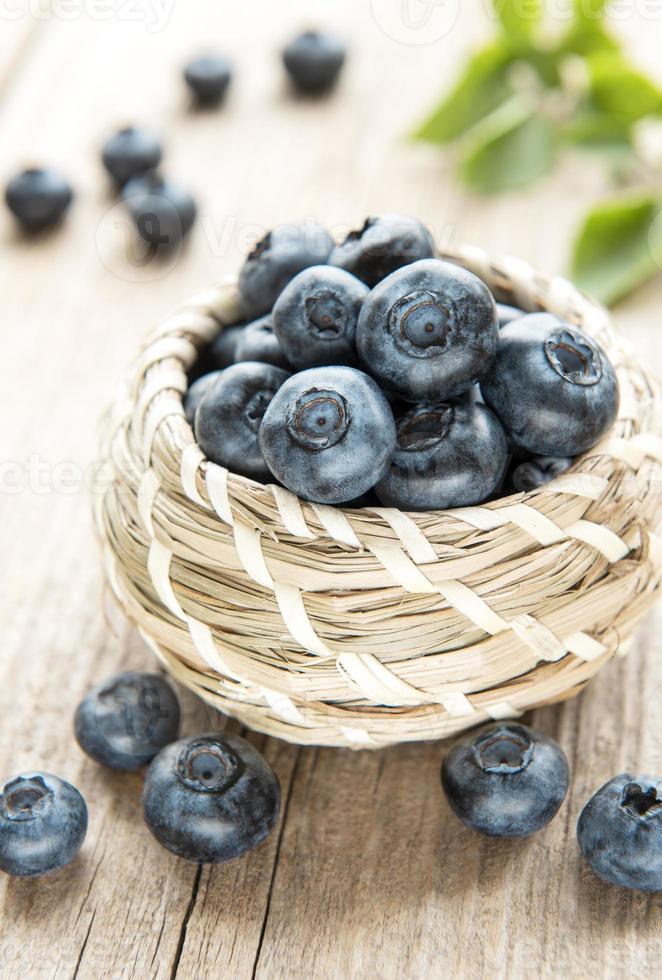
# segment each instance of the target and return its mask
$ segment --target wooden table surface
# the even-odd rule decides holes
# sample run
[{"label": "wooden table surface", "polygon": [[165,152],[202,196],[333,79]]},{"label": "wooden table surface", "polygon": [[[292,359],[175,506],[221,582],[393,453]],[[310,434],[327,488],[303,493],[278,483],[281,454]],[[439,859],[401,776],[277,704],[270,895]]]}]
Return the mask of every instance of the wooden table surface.
[{"label": "wooden table surface", "polygon": [[[120,669],[153,666],[152,656],[117,614],[102,608],[102,585],[86,486],[95,452],[95,421],[143,333],[177,302],[232,270],[260,231],[287,218],[315,217],[339,231],[385,209],[423,215],[442,242],[470,241],[526,257],[549,271],[563,271],[568,237],[583,208],[608,186],[593,158],[565,157],[556,174],[528,192],[485,201],[466,194],[453,179],[451,161],[433,149],[409,144],[404,136],[449,81],[469,48],[490,30],[485,0],[431,6],[432,16],[456,21],[429,21],[428,35],[406,25],[407,3],[360,0],[218,3],[177,0],[108,4],[92,1],[66,4],[58,15],[26,16],[11,3],[0,9],[0,179],[32,161],[59,165],[73,180],[79,197],[64,228],[35,242],[25,242],[0,215],[3,354],[0,361],[2,419],[0,557],[0,774],[7,778],[23,769],[46,768],[74,781],[89,801],[90,829],[80,860],[50,879],[0,881],[0,977],[355,978],[642,976],[659,972],[662,899],[603,886],[582,864],[573,834],[583,801],[606,779],[625,769],[662,772],[662,610],[648,620],[630,657],[612,662],[578,701],[536,712],[531,721],[560,740],[572,763],[572,790],[560,816],[530,842],[500,842],[475,837],[451,816],[440,792],[438,773],[443,745],[407,745],[373,754],[299,748],[251,734],[280,774],[284,801],[278,829],[259,850],[230,866],[197,868],[162,851],[141,824],[139,801],[141,776],[106,773],[84,758],[71,737],[73,708],[91,685]],[[193,188],[202,212],[189,246],[172,264],[146,266],[125,251],[126,219],[111,197],[98,161],[99,144],[113,128],[130,121],[151,126],[165,138],[167,172]],[[285,38],[309,21],[328,24],[349,39],[353,51],[340,89],[322,104],[296,100],[287,91],[276,54]],[[226,106],[217,113],[190,113],[178,72],[183,61],[210,46],[227,52],[236,64],[236,79]],[[661,366],[658,281],[617,312],[621,323],[647,358]],[[647,22],[634,5],[619,23],[643,64],[659,74],[659,21]],[[224,722],[186,693],[186,733]]]}]

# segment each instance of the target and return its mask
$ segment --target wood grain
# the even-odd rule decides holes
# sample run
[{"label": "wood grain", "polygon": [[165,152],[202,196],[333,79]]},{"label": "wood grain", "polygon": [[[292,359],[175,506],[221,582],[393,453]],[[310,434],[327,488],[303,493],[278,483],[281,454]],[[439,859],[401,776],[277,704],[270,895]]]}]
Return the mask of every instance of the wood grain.
[{"label": "wood grain", "polygon": [[[83,479],[95,455],[95,421],[143,332],[181,298],[232,270],[258,232],[279,220],[310,215],[340,230],[370,212],[390,210],[421,214],[444,242],[477,241],[491,249],[523,255],[548,270],[562,270],[567,239],[583,208],[608,185],[592,158],[564,159],[557,173],[529,192],[488,201],[467,196],[452,179],[450,160],[402,138],[454,73],[468,48],[489,30],[483,0],[466,0],[450,33],[434,45],[404,43],[384,30],[380,2],[203,4],[175,2],[164,30],[150,32],[148,22],[86,15],[0,26],[2,179],[27,161],[50,161],[68,172],[78,191],[77,204],[63,230],[32,243],[19,238],[5,215],[0,218],[3,356],[0,360],[0,404],[3,422],[0,565],[0,773],[7,777],[24,768],[46,767],[77,783],[88,800],[92,822],[83,854],[74,865],[48,880],[0,882],[0,975],[4,978],[205,977],[615,977],[658,972],[661,900],[603,886],[583,867],[573,838],[576,818],[587,795],[618,770],[662,770],[662,613],[650,617],[630,658],[611,664],[578,702],[536,713],[533,722],[558,737],[569,754],[574,774],[571,795],[560,816],[531,842],[505,844],[477,839],[454,820],[442,799],[437,777],[443,746],[406,746],[375,754],[299,749],[251,735],[280,773],[285,803],[278,830],[262,848],[233,866],[199,870],[161,851],[140,824],[140,777],[107,774],[86,761],[73,743],[70,720],[76,703],[92,682],[121,668],[152,663],[144,646],[115,616],[103,616],[100,574]],[[106,132],[127,119],[149,124],[165,135],[168,172],[193,187],[201,202],[201,218],[189,247],[171,268],[143,268],[123,255],[121,222],[98,165],[98,147]],[[277,50],[282,40],[311,17],[332,24],[352,42],[352,57],[340,90],[322,106],[291,98],[278,71]],[[224,48],[237,64],[236,85],[219,114],[189,113],[177,71],[188,56],[210,46]],[[662,367],[657,334],[659,281],[619,312],[619,318],[651,363]],[[634,13],[622,26],[643,63],[659,73],[655,31]],[[219,723],[185,695],[187,732]]]}]

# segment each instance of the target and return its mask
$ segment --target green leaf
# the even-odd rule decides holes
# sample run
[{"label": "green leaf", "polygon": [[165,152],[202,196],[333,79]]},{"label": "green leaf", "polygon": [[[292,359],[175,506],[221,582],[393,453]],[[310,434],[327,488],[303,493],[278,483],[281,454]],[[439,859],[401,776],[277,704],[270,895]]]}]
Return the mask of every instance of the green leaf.
[{"label": "green leaf", "polygon": [[630,123],[645,117],[662,113],[662,91],[653,81],[631,64],[621,52],[601,51],[589,56],[587,62],[590,78],[590,94],[593,105],[599,111]]},{"label": "green leaf", "polygon": [[630,125],[625,121],[608,113],[597,111],[588,105],[576,113],[563,127],[562,133],[565,139],[578,145],[595,149],[627,149],[631,146],[630,133]]},{"label": "green leaf", "polygon": [[624,297],[658,273],[662,267],[662,200],[651,195],[639,195],[618,198],[600,204],[587,215],[574,243],[572,262],[572,275],[576,284],[605,303],[611,304]]},{"label": "green leaf", "polygon": [[545,7],[544,0],[492,0],[495,10],[508,37],[516,43],[520,41],[529,41],[542,21]]},{"label": "green leaf", "polygon": [[493,193],[522,186],[546,174],[554,165],[556,153],[556,136],[552,124],[535,110],[527,100],[515,97],[477,124],[467,135],[462,147],[460,171],[466,182],[475,189],[484,193]]},{"label": "green leaf", "polygon": [[435,143],[444,143],[452,141],[472,127],[478,121],[489,114],[511,94],[507,78],[507,68],[514,58],[509,46],[502,44],[492,44],[476,53],[470,60],[454,87],[414,134],[414,138]]}]

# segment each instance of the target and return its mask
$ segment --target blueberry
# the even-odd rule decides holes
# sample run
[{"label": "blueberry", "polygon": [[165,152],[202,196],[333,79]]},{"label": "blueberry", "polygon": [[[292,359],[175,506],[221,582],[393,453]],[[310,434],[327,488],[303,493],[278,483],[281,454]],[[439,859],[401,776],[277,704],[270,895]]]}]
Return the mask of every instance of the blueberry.
[{"label": "blueberry", "polygon": [[411,402],[444,401],[458,396],[475,384],[489,367],[495,356],[499,334],[494,301],[487,287],[473,274],[442,260],[426,259],[409,265],[393,273],[376,286],[365,301],[358,322],[356,341],[360,363],[382,384]]},{"label": "blueberry", "polygon": [[517,464],[513,469],[511,476],[511,482],[515,492],[526,492],[534,490],[548,483],[567,470],[574,462],[574,458],[564,457],[534,457]]},{"label": "blueberry", "polygon": [[302,92],[310,94],[319,94],[327,91],[335,84],[346,58],[346,47],[340,40],[328,34],[310,30],[303,33],[292,40],[283,51],[283,63],[293,84]]},{"label": "blueberry", "polygon": [[54,170],[31,168],[23,171],[11,179],[7,185],[5,193],[6,204],[23,229],[29,232],[38,232],[54,226],[60,222],[73,200],[73,192],[68,182]]},{"label": "blueberry", "polygon": [[52,774],[41,772],[31,772],[20,775],[6,783],[0,795],[0,870],[14,876],[39,876],[56,870],[70,863],[79,853],[86,834],[88,819],[87,807],[82,796],[74,786]]},{"label": "blueberry", "polygon": [[185,738],[164,748],[151,764],[146,777],[143,795],[144,816],[148,828],[160,844],[177,855],[191,861],[217,863],[237,858],[263,841],[276,824],[280,803],[280,790],[277,777],[265,759],[244,738],[220,733],[213,733]]},{"label": "blueberry", "polygon": [[329,264],[345,269],[372,287],[399,268],[420,260],[435,257],[435,243],[428,229],[419,220],[406,216],[387,214],[380,217],[369,217],[361,229],[350,232],[342,243],[335,247],[329,258]]},{"label": "blueberry", "polygon": [[280,225],[265,235],[248,256],[240,272],[239,286],[241,307],[246,316],[254,319],[269,312],[286,284],[298,273],[309,266],[324,264],[330,255],[334,243],[326,229],[315,223]]},{"label": "blueberry", "polygon": [[224,328],[214,340],[211,347],[211,360],[215,368],[222,369],[228,367],[235,363],[237,346],[240,339],[245,328],[245,323]]},{"label": "blueberry", "polygon": [[442,785],[453,811],[471,829],[493,837],[525,837],[541,829],[555,816],[566,796],[569,782],[569,771],[566,756],[558,744],[544,734],[520,724],[508,722],[489,725],[455,743],[445,757],[442,767]]},{"label": "blueberry", "polygon": [[179,246],[194,224],[197,213],[195,201],[188,191],[155,173],[131,179],[124,187],[123,198],[133,221],[141,237],[153,247],[167,251]]},{"label": "blueberry", "polygon": [[247,361],[255,361],[272,364],[278,367],[289,370],[291,365],[285,355],[279,339],[274,330],[272,315],[267,315],[246,326],[241,333],[236,344],[235,359],[237,363]]},{"label": "blueberry", "polygon": [[117,185],[121,187],[133,178],[150,172],[160,164],[162,156],[162,147],[157,138],[147,131],[134,127],[127,127],[120,130],[108,139],[103,148],[102,159],[104,166]]},{"label": "blueberry", "polygon": [[209,459],[235,472],[259,481],[269,481],[271,475],[258,443],[258,431],[264,414],[273,397],[289,376],[287,372],[273,365],[254,362],[243,362],[227,368],[204,395],[198,407],[195,420],[195,432],[198,443]]},{"label": "blueberry", "polygon": [[509,305],[500,303],[496,303],[497,315],[500,328],[502,328],[511,322],[525,315],[524,311],[516,307]]},{"label": "blueberry", "polygon": [[524,316],[504,327],[500,332],[496,359],[487,375],[481,381],[481,389],[485,400],[499,416],[513,445],[538,456],[576,456],[591,448],[612,425],[617,415],[619,399],[618,381],[609,359],[597,343],[580,330],[549,314],[543,313]]},{"label": "blueberry", "polygon": [[501,425],[490,409],[467,398],[458,401],[415,406],[397,419],[397,446],[387,472],[374,489],[383,504],[406,510],[433,510],[481,503],[500,488],[508,461],[507,441]]},{"label": "blueberry", "polygon": [[622,887],[649,892],[662,892],[662,779],[625,773],[612,778],[588,801],[579,818],[577,828],[578,841],[583,855],[594,872],[608,882]]},{"label": "blueberry", "polygon": [[362,305],[369,291],[367,286],[355,277],[341,269],[325,266],[313,266],[299,273],[285,288],[276,302],[273,312],[274,327],[289,361],[298,368],[329,365],[356,364],[355,340],[356,326]]},{"label": "blueberry", "polygon": [[217,379],[221,375],[221,370],[210,372],[199,377],[192,383],[185,394],[183,402],[186,418],[190,425],[194,424],[196,412],[202,398],[208,389]]},{"label": "blueberry", "polygon": [[113,769],[128,771],[136,770],[150,762],[160,749],[177,738],[179,732],[180,710],[178,698],[170,683],[161,675],[148,672],[125,672],[111,678],[91,691],[79,705],[75,713],[74,728],[76,738],[83,751],[98,763]]},{"label": "blueberry", "polygon": [[216,55],[207,55],[195,59],[188,63],[184,70],[184,78],[198,104],[202,106],[210,106],[218,104],[225,95],[231,80],[232,74],[231,65],[224,57]]},{"label": "blueberry", "polygon": [[333,504],[346,502],[362,495],[382,477],[388,465],[396,443],[395,425],[389,404],[376,383],[366,375],[350,366],[312,368],[296,374],[283,384],[266,411],[259,432],[259,443],[268,466],[279,481],[299,496],[316,502]]}]

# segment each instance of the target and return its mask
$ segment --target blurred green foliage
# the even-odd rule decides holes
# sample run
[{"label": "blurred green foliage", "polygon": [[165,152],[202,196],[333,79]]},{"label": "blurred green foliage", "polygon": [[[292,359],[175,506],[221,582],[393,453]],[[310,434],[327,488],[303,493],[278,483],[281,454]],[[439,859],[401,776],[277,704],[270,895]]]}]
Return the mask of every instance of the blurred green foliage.
[{"label": "blurred green foliage", "polygon": [[414,133],[414,138],[440,145],[456,145],[460,177],[473,189],[486,194],[519,188],[550,173],[564,147],[574,146],[601,152],[606,162],[640,186],[634,193],[631,188],[593,209],[585,218],[573,247],[572,272],[577,283],[610,304],[619,299],[660,271],[660,252],[654,240],[662,203],[662,190],[651,191],[650,161],[640,160],[638,137],[642,128],[659,122],[660,157],[659,168],[662,172],[662,89],[632,63],[619,41],[610,32],[606,23],[607,0],[572,0],[568,21],[555,36],[549,33],[544,0],[492,0],[498,23],[497,37],[470,57],[455,84]]}]

